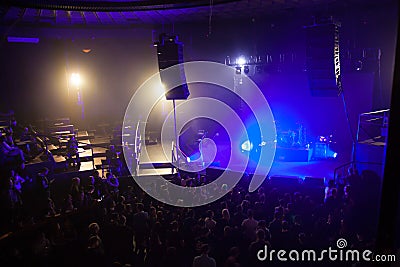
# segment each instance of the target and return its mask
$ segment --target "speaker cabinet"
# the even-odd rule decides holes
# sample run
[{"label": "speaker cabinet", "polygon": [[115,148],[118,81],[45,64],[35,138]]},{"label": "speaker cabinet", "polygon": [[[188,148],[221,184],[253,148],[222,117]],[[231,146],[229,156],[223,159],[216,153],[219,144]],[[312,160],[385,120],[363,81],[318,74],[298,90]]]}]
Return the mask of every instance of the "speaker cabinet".
[{"label": "speaker cabinet", "polygon": [[[179,65],[178,68],[172,71],[174,72],[168,71],[168,75],[161,70],[163,70],[172,66],[183,63],[183,44],[177,40],[177,36],[169,36],[162,34],[160,36],[160,40],[157,44],[157,48],[158,62],[160,73],[161,81],[168,90],[164,93],[167,100],[181,99],[187,99],[190,93],[189,92],[186,80],[184,69],[182,65]],[[173,85],[179,83],[179,86],[175,87]]]},{"label": "speaker cabinet", "polygon": [[306,62],[309,85],[312,96],[338,96],[341,90],[339,50],[339,25],[331,23],[329,24],[325,24],[306,27]]}]

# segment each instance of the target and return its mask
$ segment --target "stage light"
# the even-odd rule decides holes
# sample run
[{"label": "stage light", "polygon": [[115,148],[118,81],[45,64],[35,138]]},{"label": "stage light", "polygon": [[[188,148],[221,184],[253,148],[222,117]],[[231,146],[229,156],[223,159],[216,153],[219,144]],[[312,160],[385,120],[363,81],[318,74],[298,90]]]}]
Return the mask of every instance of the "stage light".
[{"label": "stage light", "polygon": [[189,155],[186,159],[188,163],[190,163],[199,162],[201,159],[201,154],[200,152],[196,152],[190,156]]},{"label": "stage light", "polygon": [[251,151],[253,147],[253,144],[248,140],[247,140],[241,144],[241,147],[242,151]]},{"label": "stage light", "polygon": [[355,64],[355,68],[357,71],[361,71],[363,68],[363,62],[360,60],[358,60]]},{"label": "stage light", "polygon": [[81,78],[79,74],[77,73],[72,73],[70,82],[71,82],[72,85],[78,88],[79,88],[79,85],[80,87],[82,80],[81,82]]},{"label": "stage light", "polygon": [[83,51],[82,52],[86,54],[91,52],[91,49],[89,48],[85,48],[81,50]]},{"label": "stage light", "polygon": [[249,66],[247,65],[245,66],[244,67],[244,73],[247,74],[249,73]]},{"label": "stage light", "polygon": [[332,158],[330,159],[334,158],[337,158],[338,154],[338,153],[334,151],[329,147],[328,147],[326,151],[326,158]]},{"label": "stage light", "polygon": [[242,66],[245,64],[246,64],[247,61],[246,60],[243,56],[239,56],[241,57],[237,58],[236,63],[237,65]]},{"label": "stage light", "polygon": [[242,67],[238,66],[236,68],[236,74],[241,74],[241,68]]}]

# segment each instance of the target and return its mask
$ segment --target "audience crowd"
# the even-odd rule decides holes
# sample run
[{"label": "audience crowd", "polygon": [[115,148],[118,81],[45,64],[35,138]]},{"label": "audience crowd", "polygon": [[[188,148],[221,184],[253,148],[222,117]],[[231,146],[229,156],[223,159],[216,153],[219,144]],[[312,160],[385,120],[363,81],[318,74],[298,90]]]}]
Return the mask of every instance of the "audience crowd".
[{"label": "audience crowd", "polygon": [[[210,204],[194,208],[173,207],[157,201],[149,196],[128,177],[117,177],[111,173],[102,178],[97,171],[81,173],[69,180],[69,186],[55,189],[54,176],[47,168],[43,168],[30,177],[24,174],[23,162],[18,158],[20,164],[13,164],[8,168],[2,168],[0,190],[1,221],[0,230],[0,266],[84,266],[191,267],[222,266],[226,267],[265,266],[269,265],[292,266],[274,259],[263,262],[257,258],[258,251],[266,249],[271,250],[313,249],[317,251],[331,247],[336,248],[336,241],[340,238],[346,239],[349,248],[360,249],[373,249],[379,199],[380,178],[374,173],[366,171],[359,174],[353,169],[338,183],[332,180],[324,187],[301,185],[295,186],[268,180],[255,192],[247,193],[248,177],[244,177],[239,184],[220,199]],[[186,175],[181,182],[181,186],[194,186],[196,181],[206,182],[213,177],[195,174],[189,183]],[[357,266],[354,262],[346,263],[340,262],[337,266]],[[315,266],[313,262],[302,262],[299,266]],[[54,201],[61,198],[63,202]]]}]

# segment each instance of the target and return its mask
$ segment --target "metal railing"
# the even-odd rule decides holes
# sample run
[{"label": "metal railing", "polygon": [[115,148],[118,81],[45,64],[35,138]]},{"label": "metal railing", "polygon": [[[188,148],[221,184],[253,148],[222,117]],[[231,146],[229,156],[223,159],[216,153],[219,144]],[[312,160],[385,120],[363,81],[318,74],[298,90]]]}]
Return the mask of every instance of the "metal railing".
[{"label": "metal railing", "polygon": [[141,146],[142,138],[140,126],[143,122],[142,123],[139,119],[136,125],[135,134],[134,145],[134,149],[132,157],[132,170],[134,175],[137,176],[139,173],[140,156],[141,152]]},{"label": "metal railing", "polygon": [[[360,143],[374,145],[372,144],[387,145],[387,131],[389,124],[389,117],[390,109],[385,109],[371,112],[363,113],[359,115],[357,132],[356,139],[356,144]],[[356,154],[358,152],[355,145],[353,148],[353,155],[355,155],[352,161],[346,163],[339,166],[334,169],[334,174],[333,178],[336,183],[343,183],[343,179],[344,179],[350,175],[348,171],[350,168],[354,168],[356,170],[370,170],[374,171],[380,175],[383,175],[383,168],[384,162],[358,161]]]},{"label": "metal railing", "polygon": [[359,115],[358,124],[357,135],[356,137],[357,143],[363,142],[367,142],[371,143],[376,142],[383,142],[385,145],[387,142],[387,131],[389,123],[389,117],[390,109],[381,110],[372,112],[362,113]]}]

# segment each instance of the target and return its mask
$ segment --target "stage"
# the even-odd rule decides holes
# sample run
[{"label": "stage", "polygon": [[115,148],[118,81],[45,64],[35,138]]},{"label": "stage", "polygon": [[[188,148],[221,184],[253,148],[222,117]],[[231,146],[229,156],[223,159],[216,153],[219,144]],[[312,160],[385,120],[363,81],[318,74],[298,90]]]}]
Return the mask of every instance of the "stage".
[{"label": "stage", "polygon": [[[344,156],[333,159],[314,159],[309,155],[310,151],[301,151],[299,150],[291,153],[296,155],[296,153],[305,154],[308,160],[299,159],[299,161],[295,161],[293,157],[289,157],[290,161],[282,160],[280,156],[276,157],[268,174],[269,177],[274,176],[284,176],[297,177],[303,179],[307,177],[330,179],[334,179],[334,169],[348,162],[350,157],[344,157]],[[146,145],[148,155],[143,155],[140,160],[140,166],[148,165],[149,163],[164,164],[168,162],[166,157],[163,152],[160,144]],[[147,168],[139,170],[139,175],[171,174],[171,168],[162,168],[155,170],[150,170]],[[231,171],[238,171],[241,166],[232,166]],[[217,166],[210,166],[210,168],[220,168]],[[277,152],[282,152],[282,149]]]}]

